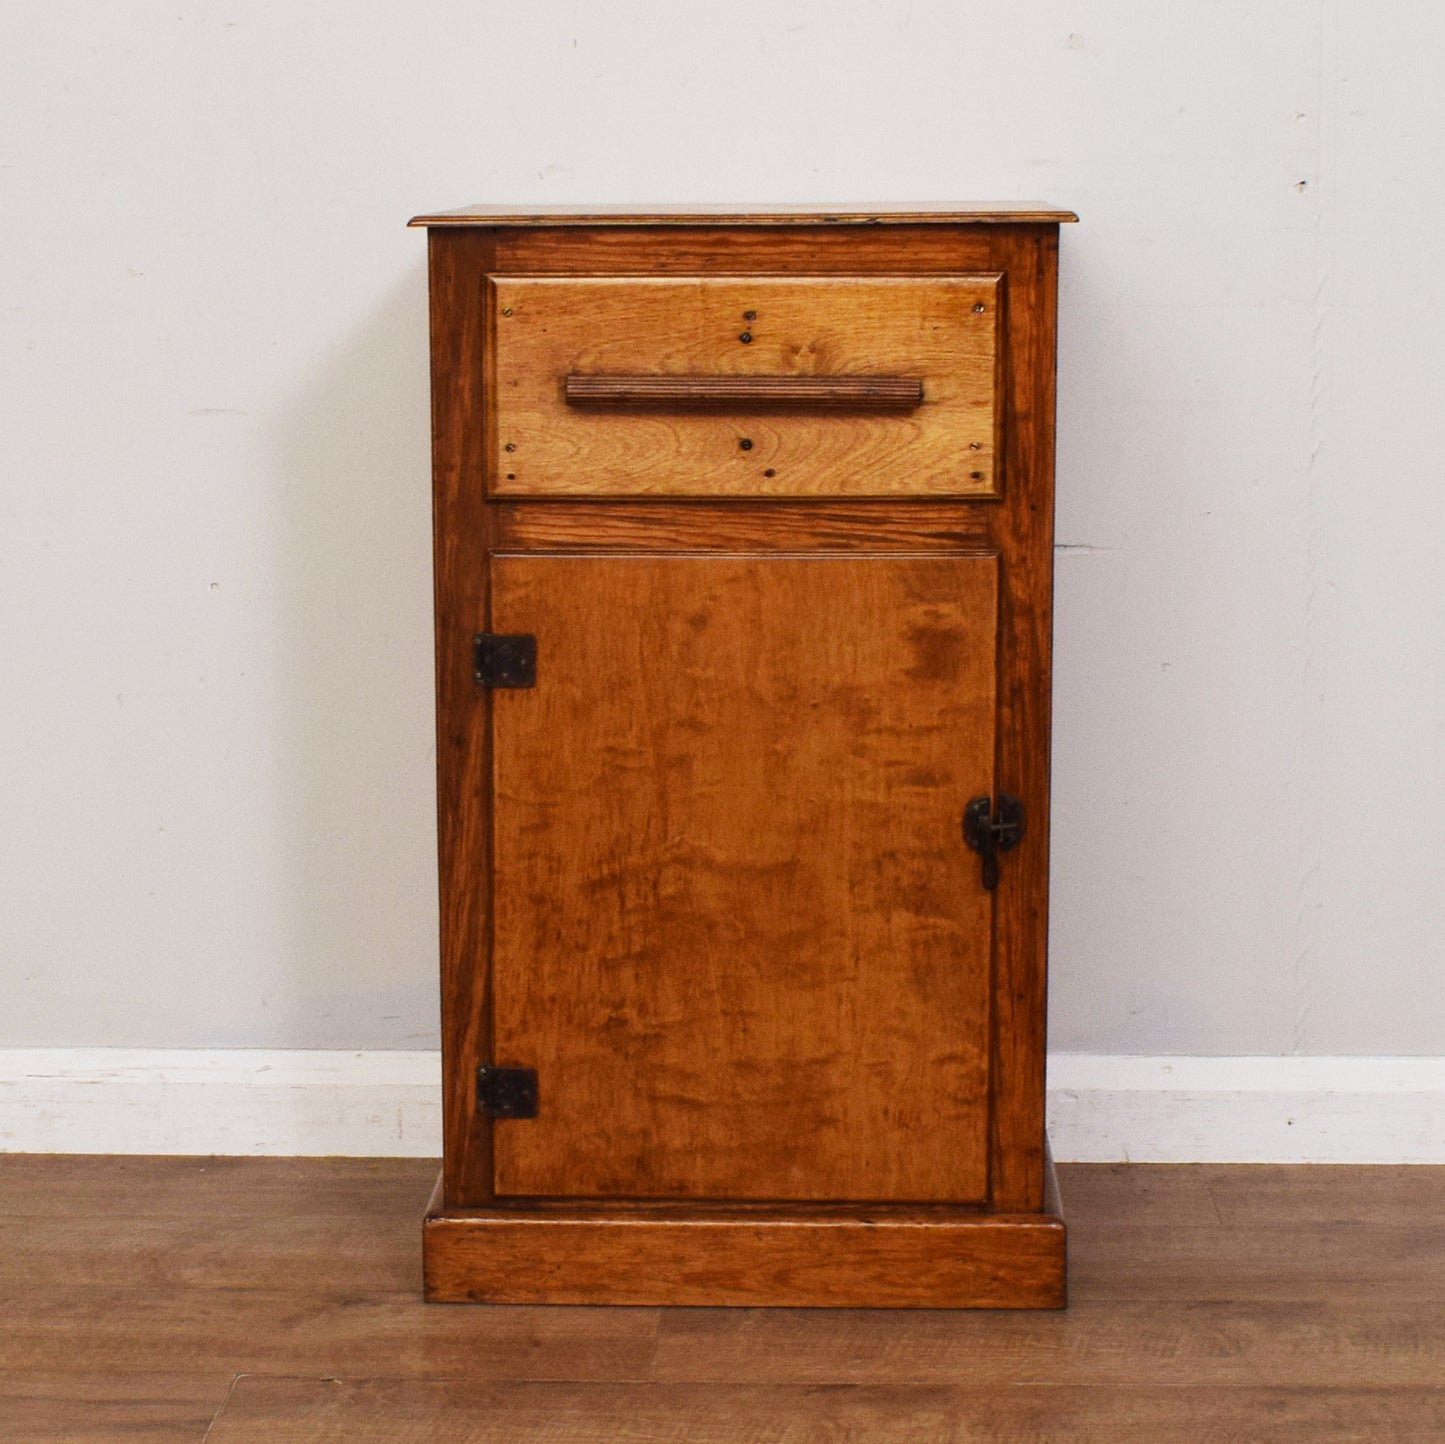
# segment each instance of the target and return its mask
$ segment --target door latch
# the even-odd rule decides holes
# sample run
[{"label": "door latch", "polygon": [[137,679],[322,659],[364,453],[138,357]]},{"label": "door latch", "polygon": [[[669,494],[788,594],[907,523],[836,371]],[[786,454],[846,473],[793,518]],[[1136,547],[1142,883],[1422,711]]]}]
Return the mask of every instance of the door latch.
[{"label": "door latch", "polygon": [[999,879],[998,855],[1014,848],[1023,838],[1025,831],[1025,810],[1022,802],[1011,794],[999,793],[997,800],[997,817],[993,817],[993,799],[987,796],[976,798],[968,802],[963,819],[963,836],[968,847],[981,855],[982,861],[982,886],[986,891],[996,889]]}]

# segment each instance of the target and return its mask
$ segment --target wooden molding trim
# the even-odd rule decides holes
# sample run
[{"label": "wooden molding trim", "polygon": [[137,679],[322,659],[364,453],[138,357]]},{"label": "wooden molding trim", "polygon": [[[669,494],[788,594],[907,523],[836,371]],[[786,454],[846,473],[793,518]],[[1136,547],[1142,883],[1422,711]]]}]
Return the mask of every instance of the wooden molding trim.
[{"label": "wooden molding trim", "polygon": [[1042,201],[1023,200],[998,202],[921,203],[878,207],[794,205],[743,207],[732,205],[689,205],[685,209],[641,208],[622,205],[508,207],[495,205],[478,205],[415,216],[407,224],[412,227],[477,226],[504,227],[546,227],[585,226],[600,222],[610,226],[770,225],[881,226],[904,224],[935,224],[942,225],[1076,222],[1077,213]]},{"label": "wooden molding trim", "polygon": [[444,1211],[435,1193],[424,1228],[426,1296],[432,1302],[719,1306],[958,1308],[1061,1308],[1065,1302],[1066,1231],[1061,1218],[1051,1215],[855,1215],[791,1213],[771,1217],[757,1213],[681,1218],[588,1209],[542,1216],[502,1211]]}]

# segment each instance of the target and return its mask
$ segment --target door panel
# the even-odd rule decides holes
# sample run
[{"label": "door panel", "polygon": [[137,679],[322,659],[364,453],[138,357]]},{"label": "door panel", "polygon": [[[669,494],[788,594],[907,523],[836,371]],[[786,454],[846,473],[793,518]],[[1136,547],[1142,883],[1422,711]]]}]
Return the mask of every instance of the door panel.
[{"label": "door panel", "polygon": [[974,556],[496,556],[491,561],[492,629],[537,636],[536,688],[493,693],[494,843],[493,1062],[538,1070],[538,1116],[494,1122],[495,1192],[505,1196],[981,1202],[986,1196],[991,903],[959,825],[968,798],[993,791],[997,558]]}]

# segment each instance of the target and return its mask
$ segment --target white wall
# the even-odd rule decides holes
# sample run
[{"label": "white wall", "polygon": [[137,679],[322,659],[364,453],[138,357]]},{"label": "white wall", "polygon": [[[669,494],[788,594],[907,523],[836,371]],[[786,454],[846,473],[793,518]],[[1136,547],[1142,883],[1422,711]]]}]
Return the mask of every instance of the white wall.
[{"label": "white wall", "polygon": [[0,35],[0,1046],[429,1048],[435,1031],[424,248],[407,215],[466,202],[1047,198],[1081,212],[1063,240],[1053,1044],[1095,1053],[1442,1053],[1445,985],[1437,901],[1445,890],[1445,502],[1439,264],[1445,124],[1434,68],[1445,47],[1445,12],[1420,0],[982,3],[978,0],[513,0],[299,1],[8,0]]}]

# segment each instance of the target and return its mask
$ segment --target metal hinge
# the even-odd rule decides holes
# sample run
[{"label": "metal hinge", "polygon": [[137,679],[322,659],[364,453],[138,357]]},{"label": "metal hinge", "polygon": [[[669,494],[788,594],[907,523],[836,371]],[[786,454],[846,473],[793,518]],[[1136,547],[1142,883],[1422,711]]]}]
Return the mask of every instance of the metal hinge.
[{"label": "metal hinge", "polygon": [[997,799],[997,819],[993,815],[993,799],[986,796],[973,799],[967,805],[963,820],[963,835],[968,846],[982,857],[982,886],[987,890],[996,889],[999,879],[998,855],[1014,848],[1024,837],[1026,821],[1024,805],[1017,797],[1001,792]]},{"label": "metal hinge", "polygon": [[538,1083],[536,1070],[521,1068],[500,1068],[483,1065],[477,1069],[477,1101],[481,1110],[494,1118],[527,1119],[536,1118],[538,1110]]},{"label": "metal hinge", "polygon": [[483,633],[474,635],[473,650],[474,678],[479,685],[489,688],[531,688],[535,686],[536,670],[536,637],[528,634],[497,634]]}]

